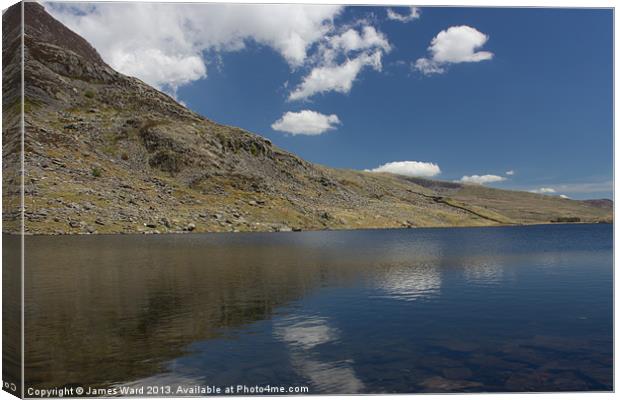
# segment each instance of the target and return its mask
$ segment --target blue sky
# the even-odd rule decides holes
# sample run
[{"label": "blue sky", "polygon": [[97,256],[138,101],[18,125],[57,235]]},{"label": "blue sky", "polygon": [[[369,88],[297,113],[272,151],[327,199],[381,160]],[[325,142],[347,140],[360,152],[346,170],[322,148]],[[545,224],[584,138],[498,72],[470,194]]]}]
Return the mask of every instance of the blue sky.
[{"label": "blue sky", "polygon": [[[308,160],[336,168],[375,169],[414,174],[446,180],[465,180],[502,188],[541,191],[550,195],[565,195],[575,198],[612,197],[613,129],[612,11],[597,9],[431,8],[414,9],[377,7],[337,7],[299,11],[296,7],[276,10],[238,5],[226,9],[203,5],[170,5],[134,4],[126,11],[119,5],[49,5],[45,6],[58,18],[91,41],[110,65],[172,94],[190,108],[218,122],[238,126],[271,139],[277,145]],[[118,15],[132,15],[131,28]],[[152,27],[168,32],[164,37]],[[117,26],[118,36],[108,34]]]}]

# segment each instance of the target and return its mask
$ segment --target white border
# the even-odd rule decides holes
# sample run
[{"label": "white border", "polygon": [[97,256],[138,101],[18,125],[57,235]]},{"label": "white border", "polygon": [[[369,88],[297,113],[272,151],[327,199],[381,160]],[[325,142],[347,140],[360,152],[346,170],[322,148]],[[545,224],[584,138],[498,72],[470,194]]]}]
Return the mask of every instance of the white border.
[{"label": "white border", "polygon": [[[464,1],[458,0],[439,1],[435,0],[425,0],[423,4],[414,4],[421,7],[428,6],[514,7],[553,7],[570,8],[574,7],[597,8],[615,8],[615,2],[607,0],[591,0],[587,2],[582,0],[570,0],[508,1],[499,3],[495,1],[475,0]],[[482,394],[462,394],[428,395],[424,394],[408,395],[378,395],[392,399],[409,399],[417,397],[430,400],[445,399],[449,396],[465,397],[469,399],[517,399],[524,398],[528,399],[567,400],[599,399],[611,399],[616,397],[614,393],[589,393],[551,393],[547,394],[539,393]],[[385,6],[394,5],[412,5],[411,2],[398,0],[350,1],[317,0],[307,1],[293,0],[283,1],[235,0],[231,1],[221,0],[211,0],[212,3],[277,3],[371,5]],[[615,116],[618,111],[618,106],[615,100],[617,85],[615,78],[617,72],[615,58],[618,33],[615,29],[615,9],[614,12],[614,119],[613,123],[614,131],[614,204],[616,180],[618,176],[618,167],[615,162],[615,156],[620,145],[615,141]],[[615,294],[619,287],[618,281],[614,279],[614,361],[618,360],[618,351],[615,345],[619,338],[618,332],[615,328],[616,314],[620,304]],[[21,178],[24,183],[24,104],[22,100],[22,112],[21,125],[22,129],[21,158]],[[359,396],[341,396],[323,395],[321,396],[295,396],[295,398],[312,399],[323,399],[327,398],[350,399]],[[24,225],[24,185],[22,184],[20,201],[22,225],[22,233]],[[23,266],[24,248],[24,237],[22,234],[22,286],[21,290],[22,304],[24,299],[24,270]],[[16,2],[11,0],[0,0],[0,7],[4,10]],[[187,0],[183,1],[175,0],[152,0],[152,2],[183,2],[200,3],[205,1]],[[620,228],[615,223],[614,228],[614,268],[616,241]],[[22,306],[22,377],[23,375],[23,357],[24,309]],[[0,400],[16,398],[5,391],[0,391]],[[614,364],[614,388],[618,382],[617,377],[618,371]],[[24,72],[22,67],[22,97],[23,93]],[[241,399],[250,399],[255,397],[234,397]],[[23,59],[23,31],[22,33],[22,61]],[[614,221],[618,216],[614,207]],[[23,11],[22,13],[22,31],[23,29]],[[121,0],[108,0],[112,2]],[[0,246],[2,240],[0,236]],[[269,396],[270,398],[279,396]]]}]

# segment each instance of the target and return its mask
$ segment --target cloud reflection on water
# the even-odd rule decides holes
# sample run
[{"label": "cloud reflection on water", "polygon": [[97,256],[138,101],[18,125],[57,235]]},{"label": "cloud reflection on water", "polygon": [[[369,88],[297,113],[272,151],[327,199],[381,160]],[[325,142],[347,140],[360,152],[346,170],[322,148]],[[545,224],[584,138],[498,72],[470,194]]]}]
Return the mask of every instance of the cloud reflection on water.
[{"label": "cloud reflection on water", "polygon": [[439,295],[442,283],[442,279],[440,271],[437,266],[426,264],[419,264],[413,266],[388,268],[383,276],[379,277],[377,287],[384,293],[384,297],[407,301],[411,301],[430,298]]},{"label": "cloud reflection on water", "polygon": [[275,337],[284,342],[289,349],[291,362],[297,373],[308,379],[320,392],[335,393],[345,393],[349,394],[361,392],[364,388],[363,382],[357,377],[353,368],[353,359],[343,359],[332,361],[321,360],[321,354],[316,348],[321,345],[337,342],[340,340],[340,332],[335,328],[330,326],[327,319],[319,316],[295,316],[275,321],[274,333]]}]

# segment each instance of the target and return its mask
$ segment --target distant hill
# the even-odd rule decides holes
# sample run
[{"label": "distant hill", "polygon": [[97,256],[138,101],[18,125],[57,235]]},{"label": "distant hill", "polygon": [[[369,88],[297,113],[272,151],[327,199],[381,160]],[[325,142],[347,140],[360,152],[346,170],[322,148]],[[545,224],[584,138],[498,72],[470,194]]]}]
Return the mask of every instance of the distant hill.
[{"label": "distant hill", "polygon": [[[613,205],[607,200],[578,201],[529,193],[359,171],[333,169],[310,163],[274,145],[267,139],[239,128],[218,124],[184,107],[168,96],[137,79],[120,74],[107,65],[89,43],[53,18],[38,3],[25,3],[25,139],[24,146],[26,231],[32,233],[82,233],[206,231],[283,231],[287,230],[461,226],[546,223],[554,221],[590,222],[611,221]],[[5,167],[3,173],[5,231],[19,231],[20,89],[20,4],[7,10],[3,16],[3,154]]]}]

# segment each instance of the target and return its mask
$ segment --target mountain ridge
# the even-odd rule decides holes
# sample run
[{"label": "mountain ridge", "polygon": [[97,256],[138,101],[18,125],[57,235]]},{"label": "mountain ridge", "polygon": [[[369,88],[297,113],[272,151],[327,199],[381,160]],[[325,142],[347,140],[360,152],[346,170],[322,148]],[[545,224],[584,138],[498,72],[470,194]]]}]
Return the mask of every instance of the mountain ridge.
[{"label": "mountain ridge", "polygon": [[[268,231],[445,226],[479,226],[560,222],[611,222],[613,205],[602,201],[588,202],[563,199],[548,196],[388,174],[334,169],[310,163],[272,144],[268,139],[239,128],[219,124],[184,107],[170,97],[139,80],[114,71],[88,42],[49,15],[39,3],[24,3],[24,31],[25,207],[26,232],[46,234],[84,233],[144,233],[234,231]],[[21,8],[18,3],[3,14],[3,155],[8,171],[17,164],[19,133],[17,123],[21,101],[15,88],[21,61],[18,56]],[[7,173],[2,183],[7,204],[12,204],[19,181],[18,174]],[[16,232],[18,216],[13,208],[5,208],[5,231]]]}]

